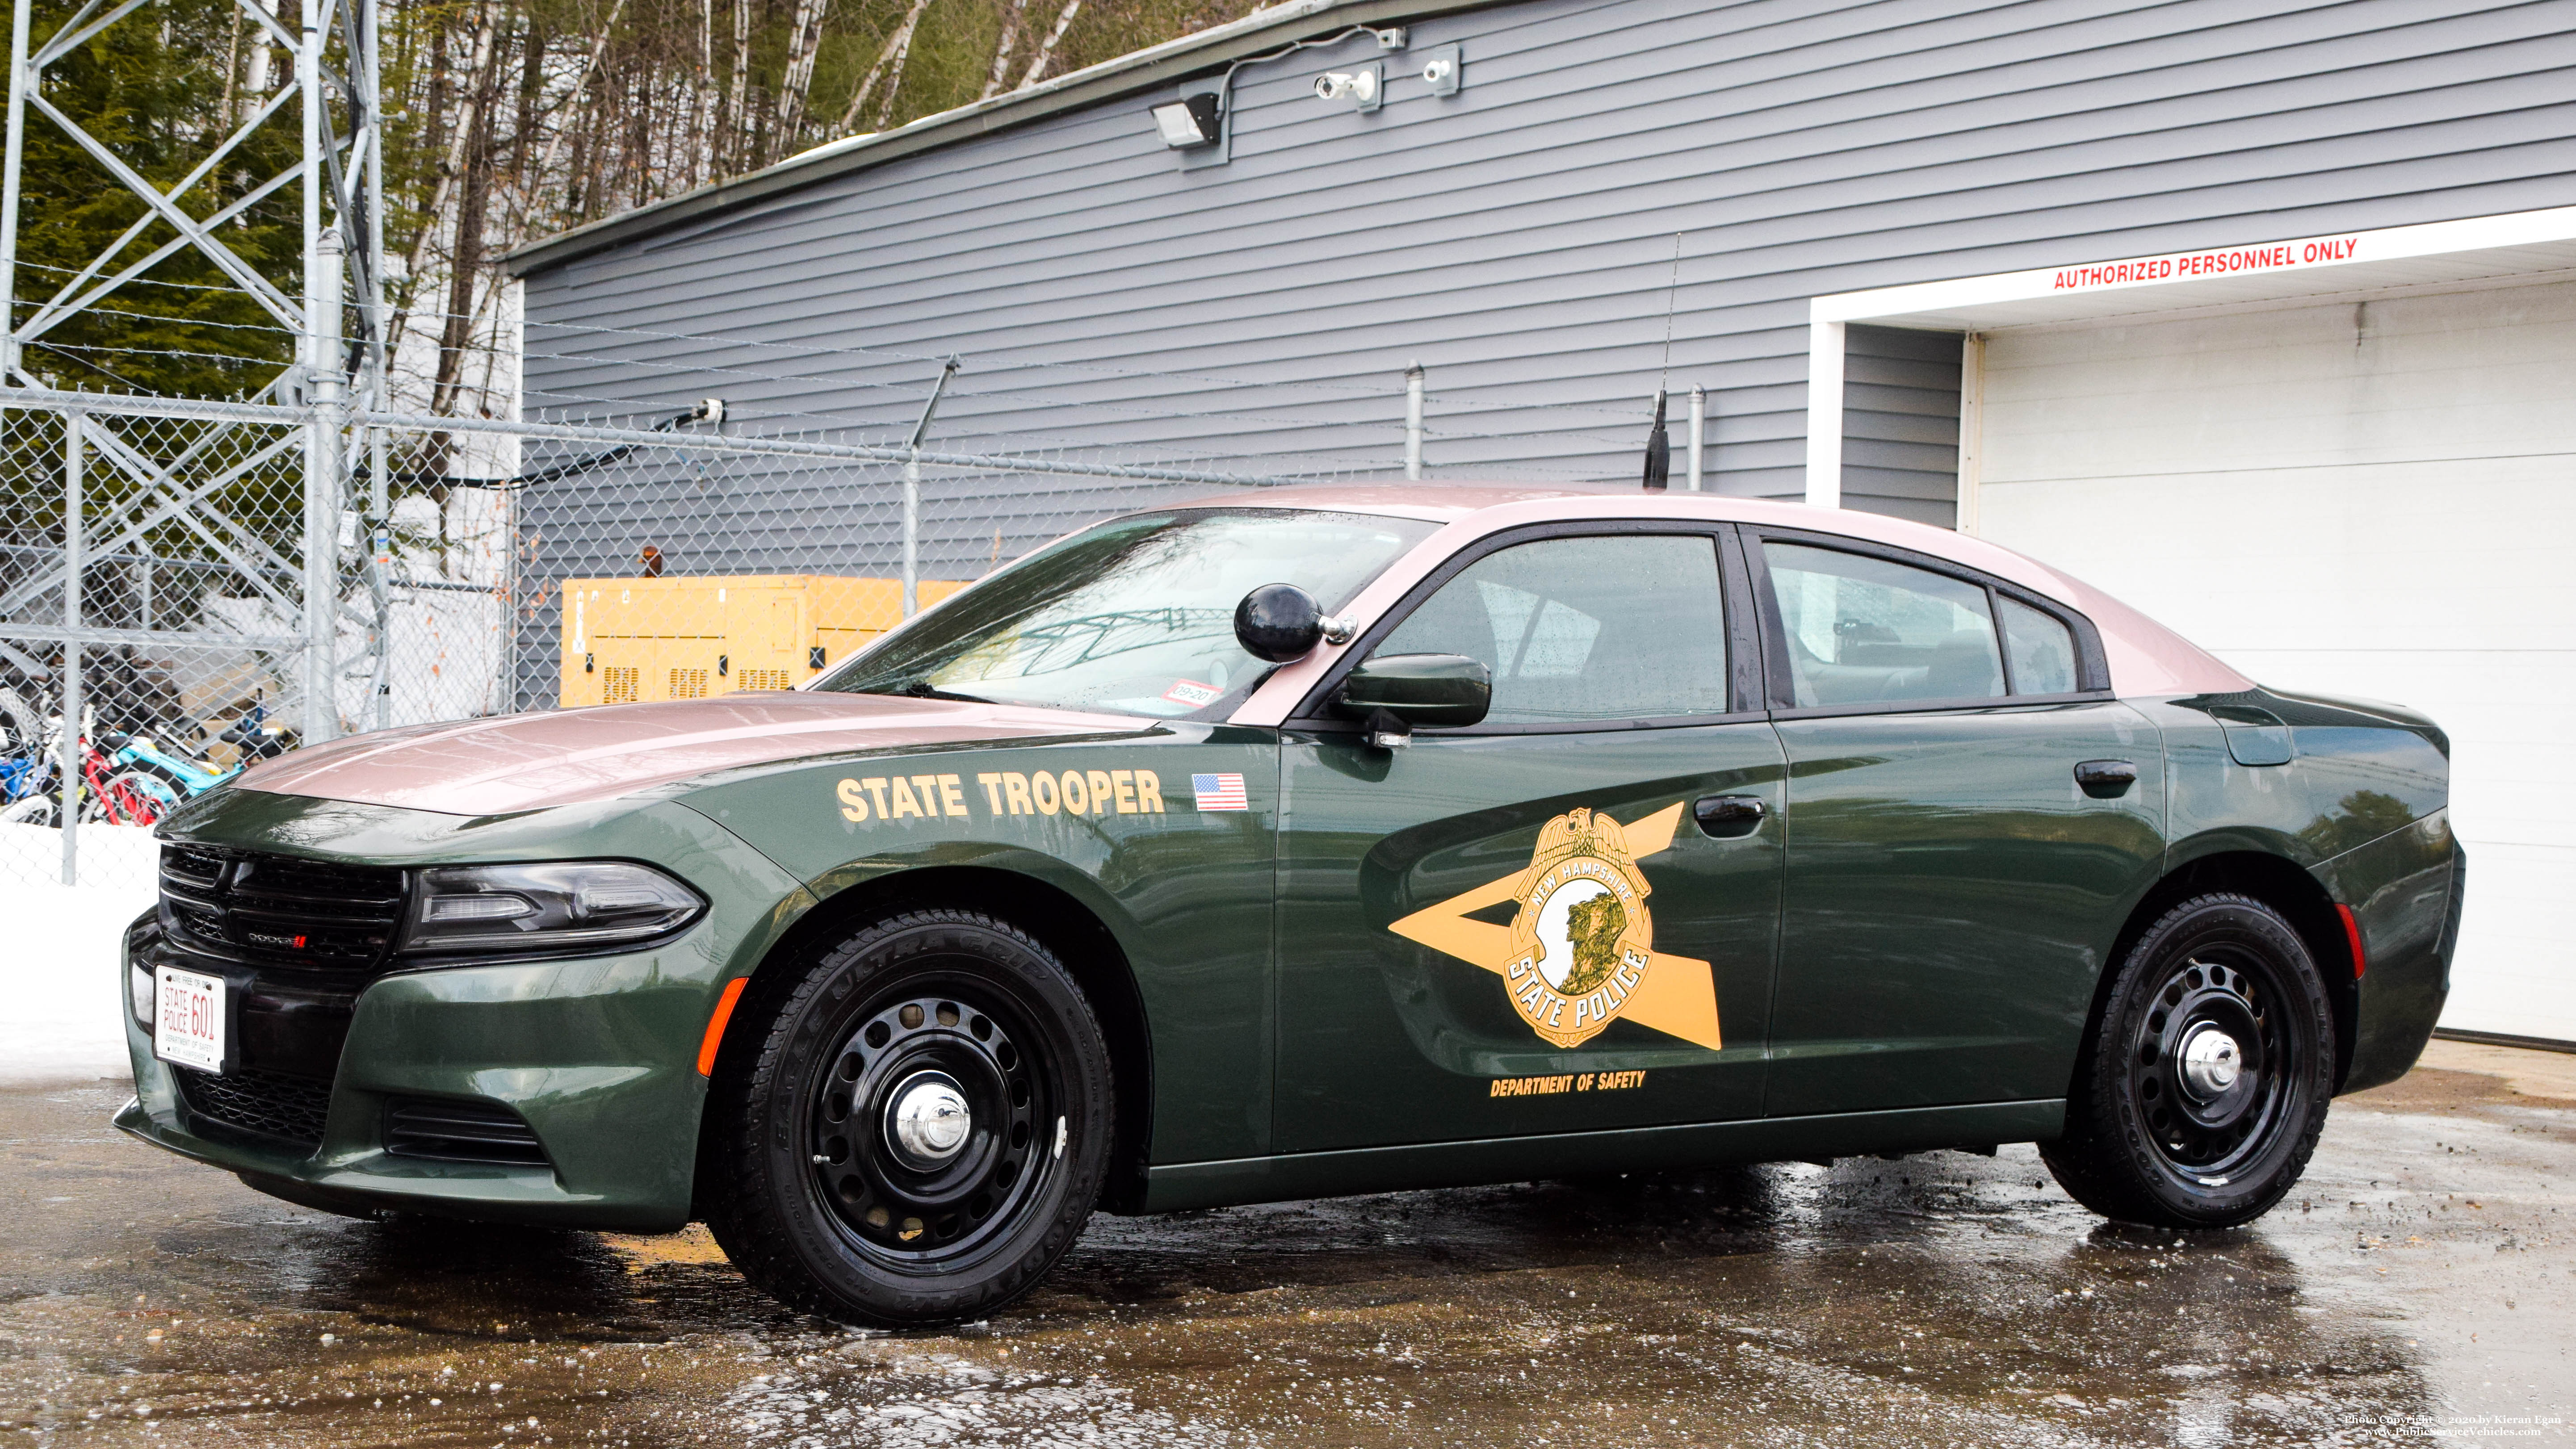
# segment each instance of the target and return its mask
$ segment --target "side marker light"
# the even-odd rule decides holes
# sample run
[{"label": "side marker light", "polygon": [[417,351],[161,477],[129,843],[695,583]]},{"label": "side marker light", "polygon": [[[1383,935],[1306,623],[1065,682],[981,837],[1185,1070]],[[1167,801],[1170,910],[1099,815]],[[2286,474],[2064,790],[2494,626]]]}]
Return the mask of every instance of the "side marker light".
[{"label": "side marker light", "polygon": [[697,1059],[697,1069],[702,1077],[711,1077],[723,1033],[748,981],[748,977],[738,977],[727,984],[708,1023]]},{"label": "side marker light", "polygon": [[2337,907],[2347,938],[2351,957],[2353,977],[2357,981],[2363,976],[2366,966],[2366,959],[2362,936],[2354,913],[2348,905],[2338,903]]}]

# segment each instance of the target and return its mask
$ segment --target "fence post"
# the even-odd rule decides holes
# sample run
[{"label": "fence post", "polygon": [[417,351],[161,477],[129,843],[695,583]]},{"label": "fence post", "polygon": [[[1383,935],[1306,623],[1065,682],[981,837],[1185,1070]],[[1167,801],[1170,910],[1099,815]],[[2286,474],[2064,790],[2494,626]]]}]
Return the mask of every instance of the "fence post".
[{"label": "fence post", "polygon": [[1406,371],[1407,401],[1405,475],[1408,480],[1419,480],[1422,475],[1423,455],[1423,425],[1425,370],[1418,360],[1411,363]]},{"label": "fence post", "polygon": [[920,468],[917,446],[904,465],[902,478],[901,555],[901,615],[908,619],[918,611],[919,557],[919,498]]},{"label": "fence post", "polygon": [[85,415],[75,411],[64,412],[64,560],[65,570],[63,676],[61,695],[61,726],[58,743],[61,794],[60,815],[63,885],[78,884],[77,831],[83,785],[84,746],[81,630],[83,626],[83,432]]},{"label": "fence post", "polygon": [[387,477],[387,449],[384,430],[373,426],[362,428],[369,482],[367,541],[369,549],[368,574],[376,637],[369,683],[367,728],[381,730],[390,726],[390,578],[391,554],[389,481]]},{"label": "fence post", "polygon": [[919,556],[920,451],[949,380],[962,364],[954,355],[946,360],[909,440],[902,485],[901,616],[908,619],[918,612]]},{"label": "fence post", "polygon": [[342,489],[338,485],[344,429],[340,345],[344,246],[336,228],[320,233],[306,296],[311,407],[306,450],[303,613],[305,698],[300,742],[308,746],[334,739],[339,731],[335,683],[338,599],[337,564]]},{"label": "fence post", "polygon": [[15,384],[19,374],[19,349],[14,317],[14,276],[17,253],[18,216],[23,149],[25,84],[33,0],[14,0],[4,157],[0,157],[0,384]]},{"label": "fence post", "polygon": [[1688,424],[1687,473],[1687,491],[1703,491],[1704,426],[1705,418],[1705,387],[1695,385],[1690,392]]}]

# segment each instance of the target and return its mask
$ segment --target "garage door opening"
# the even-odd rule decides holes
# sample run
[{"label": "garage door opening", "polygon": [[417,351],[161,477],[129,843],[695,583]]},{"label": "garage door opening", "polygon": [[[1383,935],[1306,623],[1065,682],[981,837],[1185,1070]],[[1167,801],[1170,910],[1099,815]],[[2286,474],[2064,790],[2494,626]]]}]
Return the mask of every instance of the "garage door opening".
[{"label": "garage door opening", "polygon": [[[2452,823],[2477,865],[2443,1024],[2453,1029],[2576,1041],[2576,955],[2552,917],[2576,870],[2576,577],[2566,558],[2576,539],[2576,208],[2035,271],[1817,299],[1813,332],[1820,353],[1865,326],[1954,334],[1961,363],[1957,526],[2060,567],[2135,604],[2268,686],[2398,701],[2431,713],[2453,737]],[[1810,441],[1809,501],[1840,504],[1852,474]],[[1831,414],[1850,392],[1818,387],[1809,427],[1839,443],[1851,427]]]}]

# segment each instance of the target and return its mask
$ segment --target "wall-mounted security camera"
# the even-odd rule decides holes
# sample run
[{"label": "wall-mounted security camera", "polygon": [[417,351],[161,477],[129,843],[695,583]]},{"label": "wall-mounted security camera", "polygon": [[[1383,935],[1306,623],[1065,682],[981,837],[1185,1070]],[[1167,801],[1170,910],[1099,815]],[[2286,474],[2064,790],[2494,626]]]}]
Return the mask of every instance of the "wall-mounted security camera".
[{"label": "wall-mounted security camera", "polygon": [[1425,54],[1421,64],[1420,77],[1434,96],[1452,96],[1458,93],[1463,83],[1461,48],[1453,44],[1439,47]]},{"label": "wall-mounted security camera", "polygon": [[1336,71],[1319,74],[1314,81],[1314,93],[1321,101],[1346,103],[1356,110],[1364,112],[1377,110],[1383,102],[1384,83],[1382,63],[1373,62],[1347,71]]}]

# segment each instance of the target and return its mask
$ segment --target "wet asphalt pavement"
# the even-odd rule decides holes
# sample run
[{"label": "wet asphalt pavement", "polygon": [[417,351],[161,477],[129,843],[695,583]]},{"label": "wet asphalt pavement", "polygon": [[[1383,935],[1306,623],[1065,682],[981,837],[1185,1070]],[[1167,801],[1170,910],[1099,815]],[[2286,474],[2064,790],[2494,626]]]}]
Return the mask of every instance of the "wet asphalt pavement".
[{"label": "wet asphalt pavement", "polygon": [[345,1221],[288,1206],[113,1133],[106,1119],[127,1093],[110,1082],[0,1092],[0,1445],[1326,1445],[2005,1444],[2134,1445],[2558,1443],[2576,1441],[2576,1058],[2435,1044],[2438,1068],[2338,1105],[2305,1183],[2284,1207],[2248,1230],[2180,1235],[2109,1228],[2065,1199],[2028,1149],[1710,1172],[1688,1178],[1432,1192],[1141,1219],[1101,1218],[1038,1294],[988,1323],[939,1334],[863,1334],[789,1313],[745,1287],[702,1233],[656,1239]]}]

